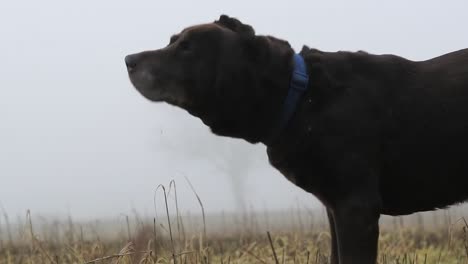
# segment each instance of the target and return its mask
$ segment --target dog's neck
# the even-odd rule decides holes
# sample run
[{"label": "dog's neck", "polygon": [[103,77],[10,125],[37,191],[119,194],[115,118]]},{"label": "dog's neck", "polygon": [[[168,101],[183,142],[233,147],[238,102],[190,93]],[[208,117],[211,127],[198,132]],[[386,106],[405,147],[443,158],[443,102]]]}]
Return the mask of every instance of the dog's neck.
[{"label": "dog's neck", "polygon": [[[290,82],[294,67],[294,51],[287,42],[271,37],[261,37],[262,45],[262,54],[260,55],[251,75],[254,79],[249,81],[249,86],[252,96],[248,96],[244,99],[245,104],[233,105],[223,100],[216,102],[216,111],[209,111],[208,109],[199,113],[190,112],[200,118],[205,124],[211,128],[212,132],[218,135],[245,139],[247,141],[251,143],[263,143],[270,146],[272,131],[276,129],[283,113],[285,100],[290,89]],[[233,90],[237,87],[229,87]],[[281,134],[276,136],[284,136]]]},{"label": "dog's neck", "polygon": [[[263,97],[254,102],[257,105],[255,113],[254,111],[248,116],[249,122],[243,129],[244,133],[241,137],[251,143],[263,143],[267,145],[271,143],[273,130],[278,130],[282,133],[282,128],[278,128],[278,123],[282,117],[284,110],[284,103],[290,87],[290,79],[294,69],[294,51],[288,43],[281,40],[268,36],[263,38],[264,42],[263,58],[259,58],[258,64],[256,67],[257,86],[255,88]],[[281,136],[281,134],[276,134],[275,137]]]},{"label": "dog's neck", "polygon": [[291,74],[289,88],[288,93],[284,101],[283,110],[276,123],[266,140],[265,143],[270,145],[275,143],[278,137],[280,137],[283,131],[288,125],[295,112],[297,106],[301,98],[308,88],[309,76],[307,70],[306,64],[303,57],[299,54],[294,54],[293,57],[293,70]]}]

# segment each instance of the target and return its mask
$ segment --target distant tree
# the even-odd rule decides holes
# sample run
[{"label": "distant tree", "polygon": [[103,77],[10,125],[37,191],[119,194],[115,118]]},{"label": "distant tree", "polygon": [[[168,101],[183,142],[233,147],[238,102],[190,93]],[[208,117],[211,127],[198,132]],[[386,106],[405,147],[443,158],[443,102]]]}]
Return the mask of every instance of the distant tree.
[{"label": "distant tree", "polygon": [[171,128],[170,133],[161,132],[161,136],[158,142],[158,146],[179,158],[183,156],[190,159],[198,159],[214,165],[212,167],[227,177],[231,184],[233,196],[238,210],[245,211],[247,206],[246,198],[248,195],[246,185],[246,181],[249,174],[253,168],[255,163],[260,157],[261,153],[257,147],[253,146],[242,140],[220,137],[207,133],[200,129],[185,129],[181,128],[177,129]]}]

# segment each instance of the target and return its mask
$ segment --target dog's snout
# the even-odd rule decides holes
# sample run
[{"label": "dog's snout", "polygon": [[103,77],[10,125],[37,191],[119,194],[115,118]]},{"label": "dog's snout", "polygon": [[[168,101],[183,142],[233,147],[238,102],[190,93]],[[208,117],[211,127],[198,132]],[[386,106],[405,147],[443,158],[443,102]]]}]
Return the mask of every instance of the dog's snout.
[{"label": "dog's snout", "polygon": [[131,55],[127,55],[125,58],[125,62],[127,67],[128,72],[129,72],[133,71],[137,64],[136,65],[136,61],[135,56]]}]

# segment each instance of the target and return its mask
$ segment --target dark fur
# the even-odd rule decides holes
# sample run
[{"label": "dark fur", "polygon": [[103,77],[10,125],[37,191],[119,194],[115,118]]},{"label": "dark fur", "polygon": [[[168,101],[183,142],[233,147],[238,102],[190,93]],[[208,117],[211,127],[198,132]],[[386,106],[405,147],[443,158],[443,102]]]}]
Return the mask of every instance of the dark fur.
[{"label": "dark fur", "polygon": [[[378,222],[380,214],[399,215],[445,207],[468,199],[468,86],[468,50],[462,50],[425,61],[417,62],[392,55],[373,55],[362,52],[325,52],[305,47],[300,52],[305,59],[310,77],[309,89],[300,102],[294,117],[278,139],[266,147],[271,164],[297,185],[319,198],[328,209],[332,238],[332,263],[348,264],[353,263],[370,264],[375,262],[377,252]],[[253,28],[225,15],[214,23],[188,28],[172,38],[172,43],[161,50],[143,52],[126,58],[131,81],[143,95],[154,101],[165,101],[183,108],[198,117],[218,135],[242,138],[252,143],[265,142],[280,114],[291,76],[293,51],[287,42],[268,36],[256,36]]]}]

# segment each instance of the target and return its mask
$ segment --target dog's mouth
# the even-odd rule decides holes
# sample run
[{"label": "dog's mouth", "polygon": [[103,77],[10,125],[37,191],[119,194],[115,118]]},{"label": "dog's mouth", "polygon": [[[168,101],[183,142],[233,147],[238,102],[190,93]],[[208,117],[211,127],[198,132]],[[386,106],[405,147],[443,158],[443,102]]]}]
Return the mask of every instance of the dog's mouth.
[{"label": "dog's mouth", "polygon": [[145,98],[153,102],[163,102],[165,101],[164,98],[160,92],[152,90],[148,90],[138,89],[137,87],[137,91]]},{"label": "dog's mouth", "polygon": [[158,102],[163,101],[163,94],[164,94],[163,90],[158,87],[162,87],[159,83],[157,78],[151,74],[145,71],[129,71],[128,73],[130,81],[132,84],[141,95],[151,101]]},{"label": "dog's mouth", "polygon": [[159,92],[157,88],[157,78],[144,67],[142,67],[141,63],[140,54],[133,54],[125,57],[125,62],[128,74],[130,81],[135,88],[146,98],[152,101],[161,101],[162,99]]},{"label": "dog's mouth", "polygon": [[172,82],[164,82],[160,79],[150,74],[144,73],[139,73],[135,72],[133,73],[129,73],[129,77],[131,82],[138,92],[144,97],[149,100],[153,102],[164,102],[184,108],[188,106],[186,98],[187,98],[183,88],[176,84]]},{"label": "dog's mouth", "polygon": [[142,62],[139,58],[140,54],[130,55],[125,58],[125,61],[130,81],[140,94],[147,99],[154,102],[164,102],[184,108],[188,105],[186,93],[183,82],[183,81],[176,76],[168,74],[164,71],[160,72],[156,70],[152,64],[144,61]]}]

